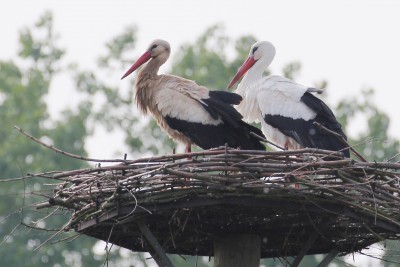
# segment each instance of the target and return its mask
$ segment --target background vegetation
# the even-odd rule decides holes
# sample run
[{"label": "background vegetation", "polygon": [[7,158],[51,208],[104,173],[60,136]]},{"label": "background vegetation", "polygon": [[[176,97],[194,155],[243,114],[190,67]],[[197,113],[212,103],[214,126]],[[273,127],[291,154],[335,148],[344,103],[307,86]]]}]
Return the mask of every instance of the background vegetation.
[{"label": "background vegetation", "polygon": [[[67,220],[68,214],[58,213],[51,226],[39,219],[47,215],[32,211],[31,204],[38,199],[38,194],[51,194],[48,180],[29,179],[7,182],[7,179],[50,170],[65,170],[85,167],[88,163],[60,156],[42,148],[22,136],[12,128],[17,125],[37,137],[66,151],[84,156],[88,154],[84,144],[101,128],[108,130],[111,144],[116,133],[123,137],[128,155],[132,158],[144,155],[169,153],[175,145],[157,126],[154,121],[139,114],[135,106],[133,79],[125,87],[109,77],[119,77],[134,60],[133,55],[138,55],[135,46],[137,39],[137,28],[133,25],[105,44],[107,53],[99,56],[98,68],[94,70],[81,70],[78,63],[62,61],[67,51],[58,43],[58,34],[53,28],[53,18],[51,13],[45,13],[35,25],[20,30],[18,57],[13,61],[0,61],[0,141],[0,182],[0,256],[3,266],[21,266],[29,259],[29,266],[102,266],[107,258],[109,266],[148,266],[144,254],[133,253],[122,249],[112,249],[106,258],[104,244],[88,237],[74,239],[73,232],[63,235],[66,240],[46,245],[37,250],[33,250]],[[215,25],[208,28],[195,42],[185,44],[179,48],[173,45],[172,63],[169,73],[189,78],[211,89],[223,90],[247,55],[250,47],[257,39],[253,36],[243,36],[234,40],[224,33],[223,25]],[[356,148],[370,160],[383,161],[390,159],[400,151],[400,141],[388,136],[389,118],[373,101],[374,89],[366,89],[349,99],[344,99],[332,106],[345,129],[357,120],[366,121],[366,130],[355,136],[349,136],[350,144],[357,144]],[[48,104],[50,88],[54,90],[69,90],[71,95],[79,95],[77,102],[62,111],[60,117],[49,114]],[[172,256],[177,266],[207,266],[207,260],[199,260],[194,257],[185,258]],[[283,69],[285,76],[295,79],[301,70],[301,62],[291,62]],[[399,258],[394,256],[399,250],[397,242],[386,242],[386,260],[400,262]],[[73,82],[69,88],[52,88],[52,81],[61,75],[67,75]],[[302,266],[314,266],[317,257],[309,256]],[[267,266],[280,266],[279,261],[269,260],[262,263]],[[316,86],[330,88],[327,81],[320,81]],[[33,225],[48,231],[38,231],[24,225]],[[396,266],[396,263],[382,262],[382,266]],[[234,48],[233,57],[225,52]],[[337,259],[337,266],[346,264]]]}]

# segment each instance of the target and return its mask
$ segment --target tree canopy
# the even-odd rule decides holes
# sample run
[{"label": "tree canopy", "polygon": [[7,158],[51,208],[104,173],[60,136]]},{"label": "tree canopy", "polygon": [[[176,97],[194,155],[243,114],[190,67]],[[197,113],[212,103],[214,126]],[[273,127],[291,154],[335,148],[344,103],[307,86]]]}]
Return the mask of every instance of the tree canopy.
[{"label": "tree canopy", "polygon": [[[45,210],[42,214],[32,211],[30,206],[37,198],[34,194],[48,195],[51,181],[26,178],[20,181],[4,182],[8,178],[25,176],[29,173],[39,173],[44,171],[78,169],[89,165],[85,162],[65,157],[44,149],[21,135],[13,129],[14,124],[19,126],[34,136],[61,149],[77,155],[87,156],[86,143],[100,127],[109,131],[111,143],[116,133],[123,137],[126,148],[122,153],[129,153],[130,157],[171,152],[176,144],[162,132],[151,118],[142,116],[135,107],[133,78],[128,86],[118,83],[118,78],[133,60],[137,38],[137,30],[135,26],[128,27],[105,45],[107,53],[99,56],[97,70],[81,70],[78,63],[68,64],[62,62],[67,51],[59,45],[58,35],[53,28],[53,18],[51,13],[45,13],[35,25],[22,29],[20,33],[18,55],[14,61],[0,61],[0,134],[2,142],[0,149],[0,177],[2,181],[0,189],[0,235],[3,240],[0,251],[2,263],[16,266],[21,265],[21,261],[30,260],[30,266],[101,266],[106,256],[98,254],[94,248],[96,241],[85,236],[71,242],[59,242],[53,245],[46,245],[38,250],[33,249],[48,238],[49,232],[33,230],[22,225],[31,225],[48,230],[59,228],[69,218],[67,214],[60,213],[53,225],[47,225],[39,219],[47,215]],[[222,25],[215,25],[210,27],[192,43],[185,43],[179,51],[174,43],[171,73],[191,79],[213,90],[223,90],[247,55],[256,38],[250,35],[233,40],[226,35]],[[357,144],[356,149],[372,160],[381,161],[388,160],[400,150],[400,142],[387,134],[391,118],[373,103],[373,89],[362,91],[361,97],[341,100],[336,107],[336,113],[345,130],[359,114],[367,123],[367,129],[358,136],[350,136],[350,144]],[[66,88],[79,96],[79,102],[73,107],[64,109],[57,119],[48,112],[49,90],[61,90],[65,88],[53,88],[52,83],[55,77],[62,74],[68,75],[73,82],[73,88]],[[139,262],[145,266],[143,255],[135,254],[136,258],[122,250],[113,250],[108,257],[110,265],[125,266]],[[290,62],[283,71],[286,76],[292,78],[301,70],[300,62]],[[188,261],[195,263],[196,259],[191,258],[186,261],[177,256],[173,258],[178,266],[187,266]],[[263,263],[273,267],[276,263],[270,261]],[[200,260],[196,266],[208,266]],[[66,233],[66,238],[73,238],[73,234]],[[116,76],[115,81],[109,78]]]}]

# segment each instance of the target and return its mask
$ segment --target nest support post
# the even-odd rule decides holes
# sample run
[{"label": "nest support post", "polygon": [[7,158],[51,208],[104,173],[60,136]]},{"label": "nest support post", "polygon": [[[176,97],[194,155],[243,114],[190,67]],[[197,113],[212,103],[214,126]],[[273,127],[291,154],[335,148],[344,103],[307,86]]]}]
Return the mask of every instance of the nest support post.
[{"label": "nest support post", "polygon": [[339,253],[340,252],[335,249],[333,249],[333,251],[332,249],[328,255],[327,253],[327,256],[321,261],[317,267],[327,267],[330,263]]},{"label": "nest support post", "polygon": [[152,249],[149,251],[153,258],[159,266],[164,267],[173,267],[172,263],[169,259],[159,243],[148,227],[144,221],[138,221],[137,224],[139,226],[140,230],[149,244]]},{"label": "nest support post", "polygon": [[238,267],[243,266],[254,267],[258,267],[260,262],[261,240],[260,236],[256,235],[248,234],[228,234],[221,236],[214,238],[214,267]]},{"label": "nest support post", "polygon": [[305,244],[303,246],[301,250],[298,254],[296,258],[294,260],[291,265],[291,267],[297,267],[300,263],[301,261],[307,253],[313,244],[314,244],[318,237],[318,232],[316,231],[314,231],[309,237]]}]

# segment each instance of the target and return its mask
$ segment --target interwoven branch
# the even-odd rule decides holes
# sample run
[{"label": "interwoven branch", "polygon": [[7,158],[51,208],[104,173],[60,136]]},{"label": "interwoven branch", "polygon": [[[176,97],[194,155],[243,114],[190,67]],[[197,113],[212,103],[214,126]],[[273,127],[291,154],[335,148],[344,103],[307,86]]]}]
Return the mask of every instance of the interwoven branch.
[{"label": "interwoven branch", "polygon": [[[259,197],[294,199],[300,196],[312,202],[330,202],[359,209],[362,213],[393,223],[400,226],[400,198],[399,175],[400,163],[359,162],[349,159],[342,159],[341,155],[333,152],[314,149],[306,149],[295,151],[266,152],[260,151],[247,151],[221,148],[214,150],[204,151],[188,154],[180,154],[141,159],[110,166],[77,170],[54,174],[53,178],[61,181],[54,190],[54,196],[46,202],[38,204],[38,208],[53,206],[59,206],[73,211],[71,225],[78,223],[115,208],[117,204],[122,205],[169,202],[193,194],[212,194],[251,195]],[[300,188],[296,189],[290,186],[294,183],[300,184]],[[329,161],[322,160],[329,156]]]}]

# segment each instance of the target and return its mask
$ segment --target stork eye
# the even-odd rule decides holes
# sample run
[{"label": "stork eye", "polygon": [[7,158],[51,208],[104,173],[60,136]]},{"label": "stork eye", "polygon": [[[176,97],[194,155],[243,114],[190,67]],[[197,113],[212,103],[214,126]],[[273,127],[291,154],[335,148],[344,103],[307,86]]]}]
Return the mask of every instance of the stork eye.
[{"label": "stork eye", "polygon": [[252,55],[253,54],[257,51],[258,47],[254,47],[252,51]]},{"label": "stork eye", "polygon": [[152,50],[154,49],[158,46],[156,44],[154,45],[149,49]]}]

